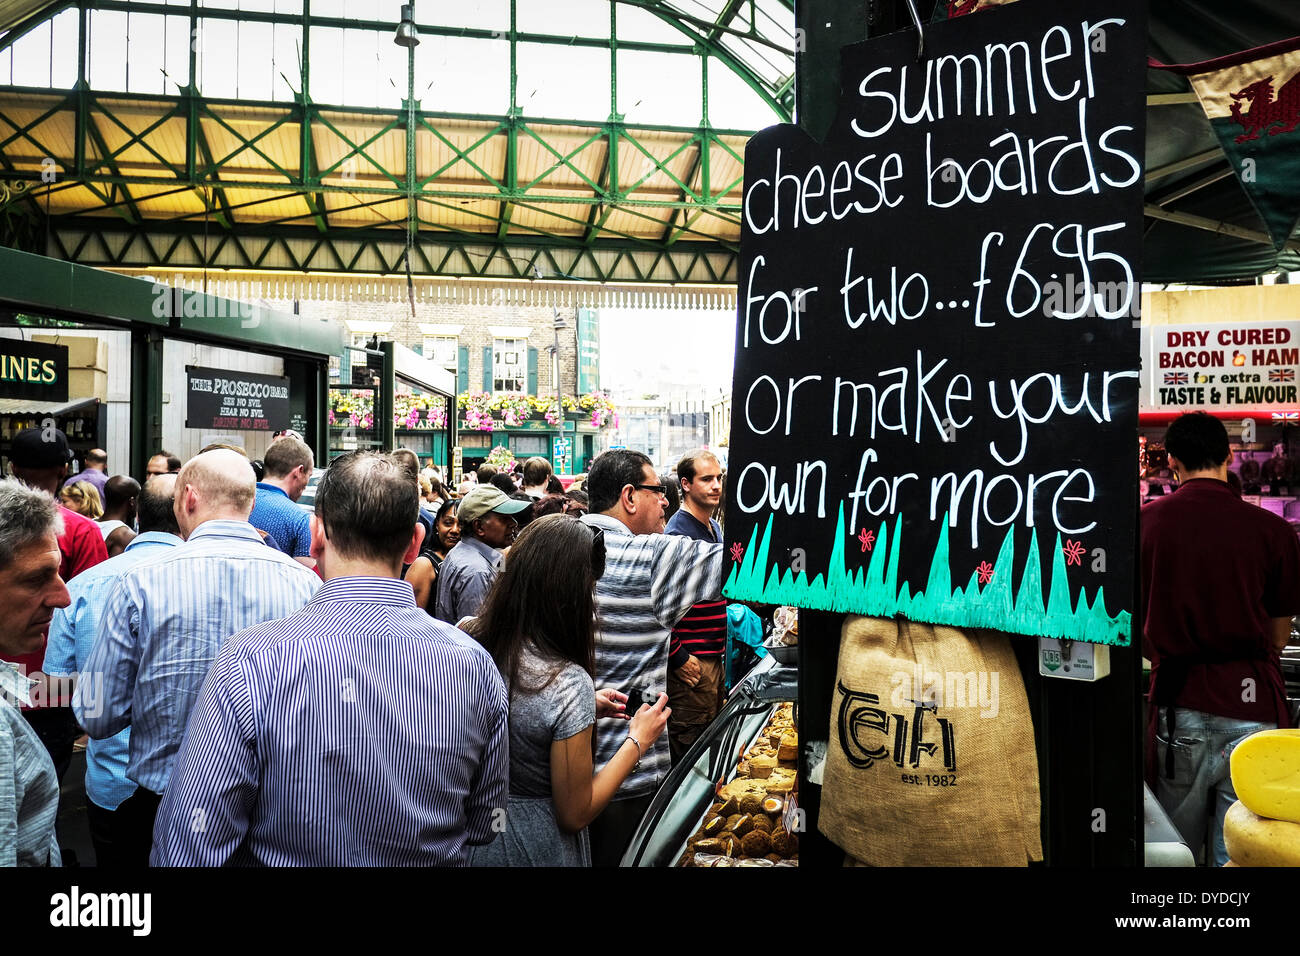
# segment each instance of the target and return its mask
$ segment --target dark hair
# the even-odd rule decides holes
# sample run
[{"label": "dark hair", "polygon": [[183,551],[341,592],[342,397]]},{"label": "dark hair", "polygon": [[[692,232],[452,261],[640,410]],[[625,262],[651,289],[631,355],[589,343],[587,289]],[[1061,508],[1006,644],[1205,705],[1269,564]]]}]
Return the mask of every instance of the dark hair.
[{"label": "dark hair", "polygon": [[498,473],[498,469],[493,465],[484,463],[479,466],[476,471],[476,476],[479,484],[486,484],[490,483],[491,478]]},{"label": "dark hair", "polygon": [[563,495],[546,495],[533,504],[530,514],[529,521],[533,521],[548,515],[564,514],[566,510],[567,496]]},{"label": "dark hair", "polygon": [[583,489],[566,491],[566,496],[572,501],[581,505],[585,508],[589,508],[590,504],[588,494]]},{"label": "dark hair", "polygon": [[254,459],[249,462],[253,469],[256,480],[259,482],[263,481],[266,475],[266,469],[265,462],[261,459]]},{"label": "dark hair", "polygon": [[[594,674],[595,614],[594,585],[604,570],[604,546],[596,548],[594,530],[585,523],[550,514],[531,523],[517,538],[484,603],[474,630],[477,638],[491,654],[509,689],[535,692],[548,684],[565,662],[578,664],[590,675]],[[531,642],[540,656],[556,662],[558,666],[539,687],[519,687],[519,662],[526,645]]]},{"label": "dark hair", "polygon": [[1227,431],[1220,420],[1204,412],[1198,411],[1182,415],[1171,423],[1166,432],[1164,443],[1169,454],[1178,459],[1185,469],[1193,472],[1216,468],[1227,460],[1230,452]]},{"label": "dark hair", "polygon": [[698,464],[702,460],[708,459],[718,462],[717,455],[705,449],[701,449],[686,454],[678,463],[675,470],[679,480],[694,481]]},{"label": "dark hair", "polygon": [[449,498],[448,493],[441,480],[436,476],[430,476],[428,479],[431,493],[446,502]]},{"label": "dark hair", "polygon": [[306,468],[309,474],[314,465],[314,456],[310,447],[303,442],[293,437],[283,437],[272,442],[268,448],[263,459],[265,475],[271,478],[284,478],[300,466]]},{"label": "dark hair", "polygon": [[163,457],[166,459],[169,473],[178,473],[183,464],[180,458],[168,451],[161,450],[151,457]]},{"label": "dark hair", "polygon": [[[173,507],[176,484],[176,479],[162,480],[165,476],[155,476],[148,480],[140,490],[137,499],[137,519],[140,532],[163,532],[179,535],[180,531]],[[168,486],[164,492],[163,485]]]},{"label": "dark hair", "polygon": [[667,508],[664,517],[666,521],[681,508],[681,497],[676,474],[670,472],[659,476],[660,482],[664,485],[667,501]]},{"label": "dark hair", "polygon": [[420,475],[420,466],[419,459],[415,452],[406,448],[398,448],[391,453],[392,458],[406,471],[410,480],[418,482]]},{"label": "dark hair", "polygon": [[565,494],[563,483],[553,473],[548,478],[546,485],[548,494]]},{"label": "dark hair", "polygon": [[331,544],[342,554],[380,560],[390,560],[401,555],[410,544],[419,513],[419,490],[402,464],[392,456],[374,452],[352,452],[335,459],[319,482],[315,500],[315,511]]},{"label": "dark hair", "polygon": [[455,511],[458,509],[459,499],[445,498],[436,511],[434,522],[436,528],[437,523],[441,521],[445,513],[449,510]]},{"label": "dark hair", "polygon": [[496,487],[504,493],[508,495],[513,495],[519,490],[511,477],[506,474],[498,473],[492,475],[488,483]]},{"label": "dark hair", "polygon": [[[513,515],[521,530],[529,524],[536,515],[531,507]],[[522,492],[514,492],[509,494],[510,499],[517,501],[527,502],[531,505],[535,504],[536,500],[531,496]]]},{"label": "dark hair", "polygon": [[584,486],[589,496],[592,513],[603,513],[613,508],[617,503],[624,486],[641,484],[644,479],[644,467],[649,465],[653,469],[652,461],[643,453],[627,449],[618,449],[605,452],[596,458],[592,465]]},{"label": "dark hair", "polygon": [[450,510],[454,515],[458,510],[460,499],[447,498],[442,500],[437,509],[433,520],[431,538],[426,540],[421,547],[422,552],[431,552],[441,550],[443,546],[440,536],[439,527],[445,514]]},{"label": "dark hair", "polygon": [[524,484],[530,487],[546,484],[548,479],[553,475],[552,465],[545,459],[537,456],[528,458],[524,463],[522,471]]},{"label": "dark hair", "polygon": [[87,466],[94,464],[107,464],[108,457],[106,452],[101,449],[92,449],[86,453],[85,462]]},{"label": "dark hair", "polygon": [[141,486],[135,479],[124,475],[118,475],[110,478],[105,482],[104,495],[104,506],[106,511],[115,511],[123,507],[130,498],[138,498]]}]

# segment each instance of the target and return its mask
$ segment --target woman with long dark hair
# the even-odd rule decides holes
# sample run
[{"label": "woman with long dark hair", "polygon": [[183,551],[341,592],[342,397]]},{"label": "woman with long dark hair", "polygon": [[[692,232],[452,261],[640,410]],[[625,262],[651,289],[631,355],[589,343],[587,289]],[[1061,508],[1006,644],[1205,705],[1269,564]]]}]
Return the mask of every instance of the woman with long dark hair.
[{"label": "woman with long dark hair", "polygon": [[472,630],[496,660],[510,694],[510,790],[504,830],[493,844],[476,849],[471,860],[477,866],[590,866],[590,851],[585,828],[606,807],[624,781],[665,728],[669,713],[665,694],[654,705],[644,705],[629,721],[627,738],[612,759],[593,776],[594,724],[601,717],[621,717],[626,696],[611,690],[595,691],[592,678],[596,624],[594,588],[605,567],[603,532],[559,514],[535,519],[517,538]]},{"label": "woman with long dark hair", "polygon": [[414,563],[405,570],[404,577],[413,587],[417,604],[432,616],[436,595],[436,582],[438,571],[449,550],[459,542],[460,534],[457,519],[458,500],[448,499],[440,504],[435,516],[433,540],[424,542]]}]

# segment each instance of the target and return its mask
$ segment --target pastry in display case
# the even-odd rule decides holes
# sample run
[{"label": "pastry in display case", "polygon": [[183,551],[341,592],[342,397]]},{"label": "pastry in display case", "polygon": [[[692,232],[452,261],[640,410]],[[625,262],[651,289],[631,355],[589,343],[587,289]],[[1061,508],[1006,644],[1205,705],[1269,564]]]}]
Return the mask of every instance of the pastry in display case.
[{"label": "pastry in display case", "polygon": [[664,779],[622,858],[622,865],[663,867],[798,866],[798,846],[798,744],[794,699],[797,695],[797,671],[768,656],[735,688],[720,713]]},{"label": "pastry in display case", "polygon": [[798,865],[798,838],[786,828],[787,812],[792,808],[797,792],[797,737],[793,722],[793,703],[786,702],[777,706],[768,722],[737,764],[735,777],[718,787],[718,801],[711,806],[703,824],[688,841],[678,865],[701,867],[732,866]]}]

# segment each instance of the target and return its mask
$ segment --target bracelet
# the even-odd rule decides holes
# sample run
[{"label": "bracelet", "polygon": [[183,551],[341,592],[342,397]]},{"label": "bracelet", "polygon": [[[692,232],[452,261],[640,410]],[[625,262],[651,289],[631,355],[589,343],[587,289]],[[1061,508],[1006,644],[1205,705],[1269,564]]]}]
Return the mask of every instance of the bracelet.
[{"label": "bracelet", "polygon": [[639,765],[642,757],[642,749],[640,743],[636,738],[629,734],[627,735],[626,740],[630,740],[637,747],[638,755],[637,760],[631,772],[635,772],[639,769]]}]

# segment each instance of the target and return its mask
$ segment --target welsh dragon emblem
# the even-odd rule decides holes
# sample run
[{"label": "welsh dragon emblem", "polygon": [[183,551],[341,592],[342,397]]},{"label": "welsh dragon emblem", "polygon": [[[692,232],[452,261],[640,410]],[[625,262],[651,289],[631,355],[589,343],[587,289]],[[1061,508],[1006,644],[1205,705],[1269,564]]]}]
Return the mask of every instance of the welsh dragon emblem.
[{"label": "welsh dragon emblem", "polygon": [[[1237,144],[1258,139],[1261,132],[1267,131],[1270,136],[1294,131],[1300,122],[1300,74],[1296,74],[1283,85],[1274,99],[1273,79],[1271,75],[1230,94],[1234,101],[1231,106],[1231,118],[1243,127],[1245,132],[1234,139]],[[1249,108],[1243,114],[1242,101],[1249,103]]]}]

